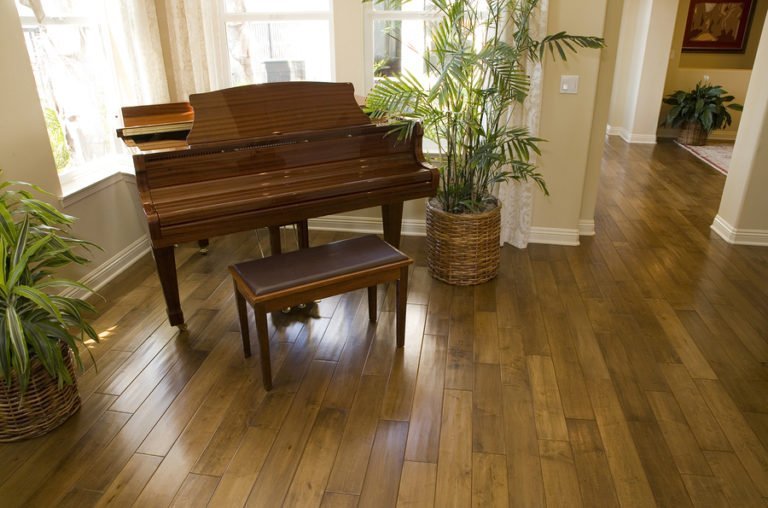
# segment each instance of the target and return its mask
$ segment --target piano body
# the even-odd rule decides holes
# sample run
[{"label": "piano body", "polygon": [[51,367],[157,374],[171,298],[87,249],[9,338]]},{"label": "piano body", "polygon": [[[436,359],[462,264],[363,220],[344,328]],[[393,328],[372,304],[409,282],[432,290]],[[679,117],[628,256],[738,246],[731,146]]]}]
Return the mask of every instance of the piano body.
[{"label": "piano body", "polygon": [[398,142],[387,125],[374,125],[356,103],[351,83],[287,82],[243,86],[189,96],[191,102],[123,108],[125,126],[117,135],[141,151],[133,156],[139,194],[148,223],[153,251],[171,325],[184,327],[175,267],[174,244],[268,226],[273,234],[281,224],[301,223],[306,237],[306,219],[373,206],[381,206],[385,240],[398,247],[404,201],[435,195],[439,173],[423,161],[420,128],[410,140]]}]

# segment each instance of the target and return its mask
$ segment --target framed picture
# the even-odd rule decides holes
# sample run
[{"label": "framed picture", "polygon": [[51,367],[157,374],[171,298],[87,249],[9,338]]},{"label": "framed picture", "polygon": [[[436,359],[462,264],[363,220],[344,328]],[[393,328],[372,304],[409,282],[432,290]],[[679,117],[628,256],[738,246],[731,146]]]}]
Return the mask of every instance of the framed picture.
[{"label": "framed picture", "polygon": [[744,52],[754,0],[691,0],[684,32],[682,50],[686,52]]}]

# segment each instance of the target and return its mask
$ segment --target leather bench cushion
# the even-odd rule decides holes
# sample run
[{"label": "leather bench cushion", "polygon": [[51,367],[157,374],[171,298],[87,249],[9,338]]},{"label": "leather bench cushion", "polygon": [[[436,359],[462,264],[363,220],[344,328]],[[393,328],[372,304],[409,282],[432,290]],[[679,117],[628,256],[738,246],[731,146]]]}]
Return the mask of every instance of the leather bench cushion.
[{"label": "leather bench cushion", "polygon": [[326,279],[358,272],[375,267],[383,266],[409,259],[406,255],[396,249],[374,234],[350,239],[236,264],[232,268],[251,289],[256,297],[293,287],[309,284]]}]

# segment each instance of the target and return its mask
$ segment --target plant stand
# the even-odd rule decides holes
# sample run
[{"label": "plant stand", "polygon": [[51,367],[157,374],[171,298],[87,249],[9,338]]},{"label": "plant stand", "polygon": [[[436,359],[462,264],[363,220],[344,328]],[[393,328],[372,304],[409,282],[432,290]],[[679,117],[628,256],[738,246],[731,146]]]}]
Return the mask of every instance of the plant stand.
[{"label": "plant stand", "polygon": [[696,146],[701,146],[705,144],[708,136],[706,131],[701,126],[698,122],[687,122],[683,127],[677,139],[678,142],[682,144]]},{"label": "plant stand", "polygon": [[426,213],[427,245],[427,255],[430,272],[433,277],[447,283],[457,285],[474,285],[489,281],[497,275],[500,261],[500,242],[501,208],[500,204],[490,211],[476,214],[453,214],[444,211],[431,199],[427,205]]},{"label": "plant stand", "polygon": [[[30,363],[30,382],[22,399],[19,389],[18,379],[14,376],[9,386],[6,380],[0,378],[0,442],[11,442],[36,437],[47,433],[64,423],[67,419],[79,409],[81,404],[76,383],[65,385],[60,389],[55,378],[51,377],[37,358],[31,358]],[[73,381],[76,379],[72,354],[66,345],[62,345],[64,362]]]}]

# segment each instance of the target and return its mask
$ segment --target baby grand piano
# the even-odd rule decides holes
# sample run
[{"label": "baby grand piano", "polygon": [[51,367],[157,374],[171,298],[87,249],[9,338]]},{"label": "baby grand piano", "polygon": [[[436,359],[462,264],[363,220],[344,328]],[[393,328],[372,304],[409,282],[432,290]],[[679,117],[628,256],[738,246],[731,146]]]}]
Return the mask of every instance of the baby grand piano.
[{"label": "baby grand piano", "polygon": [[420,128],[408,141],[398,141],[386,125],[374,125],[356,103],[351,83],[286,82],[243,86],[189,96],[191,102],[123,108],[125,127],[117,133],[127,144],[140,150],[133,158],[140,197],[149,227],[152,247],[171,325],[184,327],[175,266],[174,244],[252,229],[296,223],[306,225],[306,219],[373,206],[381,206],[384,235],[387,242],[399,246],[403,201],[435,195],[439,173],[423,161]]}]

